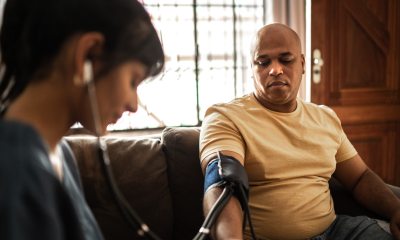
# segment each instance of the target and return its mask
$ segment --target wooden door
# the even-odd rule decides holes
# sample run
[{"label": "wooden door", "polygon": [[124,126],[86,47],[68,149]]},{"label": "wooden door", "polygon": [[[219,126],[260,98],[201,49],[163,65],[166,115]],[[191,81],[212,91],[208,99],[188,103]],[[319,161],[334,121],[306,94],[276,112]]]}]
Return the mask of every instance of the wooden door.
[{"label": "wooden door", "polygon": [[335,110],[342,122],[343,127],[349,138],[368,165],[387,182],[400,186],[400,26],[400,0],[312,0],[311,49],[320,49],[323,61],[319,83],[314,83],[316,77],[312,76],[311,100],[316,103],[328,105]]}]

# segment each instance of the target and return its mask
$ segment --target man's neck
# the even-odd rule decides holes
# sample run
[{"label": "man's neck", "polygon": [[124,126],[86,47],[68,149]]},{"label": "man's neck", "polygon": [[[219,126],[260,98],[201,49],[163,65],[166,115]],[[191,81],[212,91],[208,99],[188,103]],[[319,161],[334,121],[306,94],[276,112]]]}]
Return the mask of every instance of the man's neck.
[{"label": "man's neck", "polygon": [[259,98],[255,93],[254,96],[259,103],[266,108],[270,110],[275,112],[288,113],[294,112],[297,108],[297,100],[286,102],[288,103],[276,104],[272,103]]}]

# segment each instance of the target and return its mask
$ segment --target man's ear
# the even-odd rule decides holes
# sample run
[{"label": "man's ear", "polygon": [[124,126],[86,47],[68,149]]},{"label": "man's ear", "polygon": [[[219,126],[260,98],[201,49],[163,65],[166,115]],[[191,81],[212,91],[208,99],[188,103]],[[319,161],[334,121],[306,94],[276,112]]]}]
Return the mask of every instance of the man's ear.
[{"label": "man's ear", "polygon": [[[97,32],[89,32],[81,35],[79,37],[76,44],[75,53],[74,63],[75,67],[75,78],[80,79],[84,85],[85,76],[86,77],[85,73],[85,68],[89,60],[94,66],[94,59],[102,55],[104,42],[104,37],[101,33]],[[91,76],[94,77],[94,75]]]},{"label": "man's ear", "polygon": [[305,71],[305,59],[304,54],[301,54],[301,58],[302,68],[302,72],[304,75]]}]

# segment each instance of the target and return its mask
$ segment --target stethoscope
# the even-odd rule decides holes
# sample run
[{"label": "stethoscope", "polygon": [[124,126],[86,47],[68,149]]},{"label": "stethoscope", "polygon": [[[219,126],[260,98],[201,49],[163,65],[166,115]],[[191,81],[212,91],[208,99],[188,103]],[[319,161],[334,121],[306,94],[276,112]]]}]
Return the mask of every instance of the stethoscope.
[{"label": "stethoscope", "polygon": [[111,167],[110,162],[107,146],[104,139],[100,136],[101,134],[101,123],[96,95],[96,90],[95,85],[93,79],[93,72],[92,65],[90,61],[86,61],[84,64],[83,75],[83,81],[87,87],[90,105],[95,129],[95,133],[97,137],[97,149],[98,159],[100,163],[102,171],[107,183],[107,185],[119,210],[127,222],[135,229],[138,236],[145,238],[156,240],[161,240],[144,222],[139,216],[131,207],[125,198],[122,194],[117,186]]},{"label": "stethoscope", "polygon": [[[138,236],[146,239],[157,240],[161,240],[161,238],[154,233],[131,207],[120,191],[116,183],[111,167],[107,146],[104,139],[101,136],[101,123],[96,95],[95,85],[93,79],[93,71],[91,61],[86,61],[84,64],[84,78],[83,80],[87,87],[91,110],[97,138],[97,152],[99,161],[109,189],[113,196],[114,202],[125,219],[135,230]],[[192,240],[204,240],[209,236],[211,227],[212,227],[223,209],[233,195],[235,190],[239,189],[238,193],[245,197],[247,197],[242,188],[238,187],[233,183],[227,183],[222,193],[215,203],[206,217],[196,236]],[[253,239],[256,239],[251,221],[248,207],[246,206],[244,210],[244,214],[243,229],[246,224],[246,215],[250,225],[251,232]]]}]

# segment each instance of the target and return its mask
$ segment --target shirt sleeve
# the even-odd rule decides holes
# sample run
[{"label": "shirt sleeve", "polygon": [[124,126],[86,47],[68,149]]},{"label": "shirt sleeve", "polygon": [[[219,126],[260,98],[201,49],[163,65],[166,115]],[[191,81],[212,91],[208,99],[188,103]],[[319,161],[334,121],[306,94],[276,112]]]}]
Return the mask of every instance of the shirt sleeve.
[{"label": "shirt sleeve", "polygon": [[353,157],[357,154],[357,152],[353,145],[351,143],[343,129],[339,118],[333,109],[323,105],[319,106],[329,115],[332,122],[332,126],[334,126],[337,130],[339,144],[335,157],[337,163],[347,160]]},{"label": "shirt sleeve", "polygon": [[203,160],[208,156],[218,151],[230,151],[234,152],[238,154],[244,158],[244,154],[245,150],[243,138],[242,137],[234,123],[227,117],[219,111],[217,107],[211,107],[207,112],[203,122],[201,131],[200,132],[200,159]]},{"label": "shirt sleeve", "polygon": [[356,150],[347,137],[342,128],[341,130],[341,134],[340,138],[341,142],[335,157],[336,158],[336,162],[339,163],[343,161],[347,160],[353,157],[357,154],[357,151]]}]

